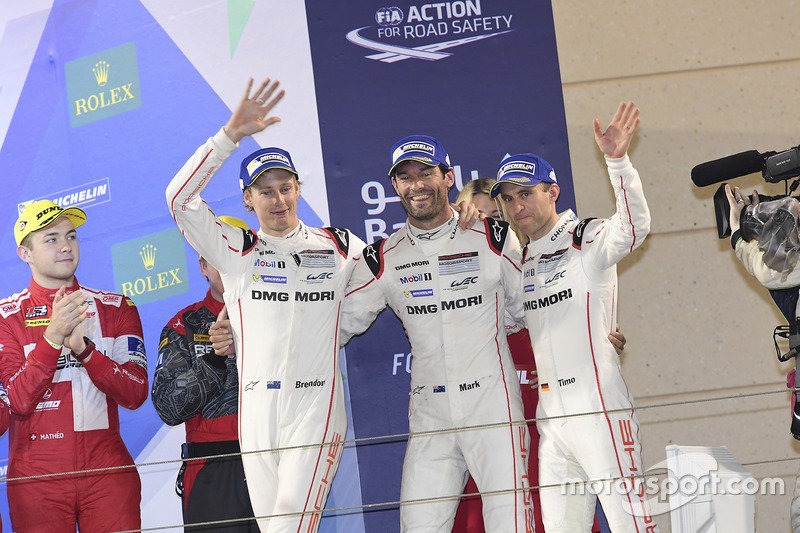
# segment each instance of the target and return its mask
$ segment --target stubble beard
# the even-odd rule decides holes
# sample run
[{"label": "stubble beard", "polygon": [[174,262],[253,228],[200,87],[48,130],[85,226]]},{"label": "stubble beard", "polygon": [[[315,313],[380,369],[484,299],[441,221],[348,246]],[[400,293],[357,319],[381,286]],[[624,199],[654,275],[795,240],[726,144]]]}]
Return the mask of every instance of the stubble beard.
[{"label": "stubble beard", "polygon": [[409,218],[418,221],[425,222],[433,220],[442,215],[448,205],[447,201],[442,202],[442,195],[440,190],[431,190],[431,195],[430,206],[426,208],[418,208],[414,207],[411,201],[407,197],[413,195],[400,196],[401,204]]}]

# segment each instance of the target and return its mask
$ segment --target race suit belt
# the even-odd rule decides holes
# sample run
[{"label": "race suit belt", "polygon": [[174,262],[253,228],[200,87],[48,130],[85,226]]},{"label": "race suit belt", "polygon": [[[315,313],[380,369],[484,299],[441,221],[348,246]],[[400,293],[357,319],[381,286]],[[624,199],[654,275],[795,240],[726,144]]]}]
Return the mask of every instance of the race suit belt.
[{"label": "race suit belt", "polygon": [[[231,440],[227,441],[188,442],[181,445],[181,459],[191,459],[201,457],[217,456],[231,454],[240,454],[240,448],[238,440]],[[184,491],[183,480],[188,462],[184,461],[181,465],[176,480],[175,491],[178,496],[183,497]]]},{"label": "race suit belt", "polygon": [[205,457],[240,453],[240,448],[238,440],[230,440],[226,441],[192,442],[183,443],[181,449],[181,457],[184,459],[190,459],[200,457]]}]

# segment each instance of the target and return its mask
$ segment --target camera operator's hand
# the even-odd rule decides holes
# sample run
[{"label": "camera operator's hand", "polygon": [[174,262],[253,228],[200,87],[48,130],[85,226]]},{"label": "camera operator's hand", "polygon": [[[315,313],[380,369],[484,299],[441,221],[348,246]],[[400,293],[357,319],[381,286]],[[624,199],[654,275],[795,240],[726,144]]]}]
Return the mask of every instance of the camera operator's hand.
[{"label": "camera operator's hand", "polygon": [[733,191],[728,183],[725,186],[725,192],[730,205],[730,218],[729,222],[732,233],[740,229],[739,223],[742,209],[746,206],[751,204],[755,205],[759,203],[759,199],[757,191],[753,190],[752,197],[743,195],[738,187],[734,187]]}]

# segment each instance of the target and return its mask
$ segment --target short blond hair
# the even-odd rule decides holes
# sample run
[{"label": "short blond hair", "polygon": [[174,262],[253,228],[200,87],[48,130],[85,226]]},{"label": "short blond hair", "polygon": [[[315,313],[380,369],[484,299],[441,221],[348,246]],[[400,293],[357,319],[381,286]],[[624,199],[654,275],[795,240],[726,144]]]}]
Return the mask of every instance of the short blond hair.
[{"label": "short blond hair", "polygon": [[[492,178],[480,178],[478,179],[472,180],[466,183],[456,199],[457,204],[465,201],[469,203],[473,203],[473,198],[478,194],[485,194],[490,197],[491,186],[497,181]],[[499,207],[499,202],[495,202],[498,203],[498,209]]]}]

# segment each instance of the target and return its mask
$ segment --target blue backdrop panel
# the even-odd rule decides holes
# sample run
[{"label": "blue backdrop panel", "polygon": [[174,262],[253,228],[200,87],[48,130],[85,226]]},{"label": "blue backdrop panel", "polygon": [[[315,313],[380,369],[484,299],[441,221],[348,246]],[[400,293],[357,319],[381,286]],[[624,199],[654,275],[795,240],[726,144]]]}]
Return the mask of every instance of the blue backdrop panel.
[{"label": "blue backdrop panel", "polygon": [[[574,207],[564,110],[550,2],[542,1],[525,2],[476,0],[422,4],[395,2],[391,7],[369,0],[350,1],[346,10],[340,4],[318,0],[306,0],[325,167],[332,225],[348,226],[369,243],[392,232],[406,218],[387,177],[392,143],[407,135],[418,133],[437,136],[448,150],[457,173],[457,189],[470,178],[494,176],[503,154],[530,151],[542,155],[557,168],[562,194],[559,209]],[[362,338],[354,339],[347,348],[348,372],[356,439],[407,432],[409,347],[399,322],[387,311]],[[391,440],[361,444],[358,453],[364,504],[399,501],[399,484],[405,441]],[[365,513],[366,531],[398,531],[396,505]]]}]

